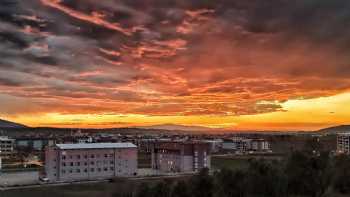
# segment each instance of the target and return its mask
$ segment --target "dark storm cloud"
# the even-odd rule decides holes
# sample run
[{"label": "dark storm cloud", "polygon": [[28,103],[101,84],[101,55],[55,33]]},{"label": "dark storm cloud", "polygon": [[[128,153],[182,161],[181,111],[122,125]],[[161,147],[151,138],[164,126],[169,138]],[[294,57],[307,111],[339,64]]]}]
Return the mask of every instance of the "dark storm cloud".
[{"label": "dark storm cloud", "polygon": [[[7,94],[21,97],[50,98],[55,100],[50,106],[65,106],[57,98],[72,98],[70,105],[80,98],[85,98],[90,101],[84,104],[84,111],[93,101],[102,102],[104,98],[114,110],[120,110],[117,105],[134,103],[129,113],[163,114],[224,114],[228,113],[243,114],[263,113],[282,110],[279,104],[259,104],[259,101],[285,101],[291,98],[304,97],[314,97],[332,95],[346,90],[350,87],[349,48],[350,2],[347,0],[271,0],[267,1],[257,0],[246,1],[242,0],[173,0],[124,0],[120,1],[72,0],[0,0],[0,86]],[[99,103],[96,111],[108,108]]]}]

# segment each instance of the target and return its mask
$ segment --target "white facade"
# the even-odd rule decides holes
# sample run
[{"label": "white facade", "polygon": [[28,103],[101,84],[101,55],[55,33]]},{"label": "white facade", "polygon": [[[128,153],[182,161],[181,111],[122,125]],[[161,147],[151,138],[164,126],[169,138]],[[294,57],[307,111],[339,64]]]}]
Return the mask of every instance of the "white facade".
[{"label": "white facade", "polygon": [[341,133],[337,135],[337,153],[342,154],[349,154],[350,152],[350,132],[348,133]]},{"label": "white facade", "polygon": [[103,179],[115,177],[124,177],[135,176],[137,173],[137,147],[131,143],[91,143],[89,144],[58,144],[54,147],[51,147],[46,150],[45,167],[45,176],[52,182],[61,181],[65,182],[79,180],[90,180]]}]

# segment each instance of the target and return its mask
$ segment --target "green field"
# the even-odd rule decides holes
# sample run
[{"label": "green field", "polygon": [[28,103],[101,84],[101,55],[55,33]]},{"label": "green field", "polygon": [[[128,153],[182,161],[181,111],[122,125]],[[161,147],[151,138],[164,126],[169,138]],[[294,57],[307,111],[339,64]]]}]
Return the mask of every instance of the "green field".
[{"label": "green field", "polygon": [[222,156],[224,155],[217,156],[213,156],[211,157],[211,161],[212,169],[217,170],[215,169],[220,169],[224,168],[233,170],[240,169],[246,169],[248,166],[249,160],[254,159],[258,160],[262,159],[271,161],[276,160],[280,160],[284,158],[280,155],[274,155],[276,154],[272,155],[228,155]]},{"label": "green field", "polygon": [[3,191],[0,195],[0,197],[23,197],[21,196],[30,197],[103,197],[109,197],[115,190],[113,189],[116,185],[109,183],[95,183],[93,184],[82,184],[76,185],[58,186],[42,187],[38,188],[22,189],[11,190],[7,191]]},{"label": "green field", "polygon": [[236,170],[234,169],[245,169],[248,165],[248,159],[236,158],[223,157],[219,157],[213,156],[211,160],[211,164],[213,169],[221,169],[223,168]]}]

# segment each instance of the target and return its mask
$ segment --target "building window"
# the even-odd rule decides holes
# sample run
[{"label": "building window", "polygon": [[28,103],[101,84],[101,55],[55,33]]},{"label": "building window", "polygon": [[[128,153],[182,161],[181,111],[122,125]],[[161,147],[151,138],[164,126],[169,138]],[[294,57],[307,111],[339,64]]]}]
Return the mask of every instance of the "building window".
[{"label": "building window", "polygon": [[110,170],[113,171],[114,171],[114,167],[110,167]]},{"label": "building window", "polygon": [[110,161],[110,164],[114,164],[114,161]]},{"label": "building window", "polygon": [[66,166],[66,163],[64,162],[63,161],[62,166]]},{"label": "building window", "polygon": [[80,159],[82,157],[79,155],[77,155],[77,159]]},{"label": "building window", "polygon": [[62,174],[65,174],[67,172],[64,170],[62,170]]},{"label": "building window", "polygon": [[84,172],[87,173],[88,171],[87,167],[86,169],[85,167]]},{"label": "building window", "polygon": [[62,156],[62,160],[65,160],[66,158],[66,156]]},{"label": "building window", "polygon": [[76,166],[80,166],[80,162],[75,163],[78,165]]},{"label": "building window", "polygon": [[84,165],[87,166],[89,164],[86,162],[84,162]]},{"label": "building window", "polygon": [[70,162],[70,166],[74,166],[73,162]]},{"label": "building window", "polygon": [[91,158],[95,158],[95,154],[94,156],[92,153]]},{"label": "building window", "polygon": [[76,172],[79,173],[81,172],[80,169],[76,169]]},{"label": "building window", "polygon": [[71,155],[68,157],[71,159],[74,157]]},{"label": "building window", "polygon": [[109,156],[106,154],[104,154],[104,157],[107,158]]},{"label": "building window", "polygon": [[99,171],[97,172],[101,172],[101,168],[96,169]]},{"label": "building window", "polygon": [[104,171],[108,171],[108,168],[104,168]]},{"label": "building window", "polygon": [[69,172],[70,173],[74,172],[70,169]]},{"label": "building window", "polygon": [[86,155],[84,155],[84,158],[87,159],[89,157]]},{"label": "building window", "polygon": [[94,161],[91,161],[90,164],[93,165],[95,164]]},{"label": "building window", "polygon": [[92,168],[90,170],[91,172],[95,172],[93,171],[96,169]]}]

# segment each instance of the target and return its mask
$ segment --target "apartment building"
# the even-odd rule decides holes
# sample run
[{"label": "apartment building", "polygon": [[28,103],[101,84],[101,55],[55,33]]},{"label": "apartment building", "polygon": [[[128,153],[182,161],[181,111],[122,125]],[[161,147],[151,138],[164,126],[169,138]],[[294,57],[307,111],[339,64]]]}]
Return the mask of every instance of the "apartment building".
[{"label": "apartment building", "polygon": [[14,148],[15,140],[10,138],[6,136],[0,136],[0,155],[4,157],[6,157],[12,154],[13,154],[14,150]]},{"label": "apartment building", "polygon": [[210,147],[208,143],[196,142],[170,142],[155,142],[152,149],[152,168],[158,171],[167,173],[172,172],[194,172],[198,171],[203,168],[210,168]]},{"label": "apartment building", "polygon": [[337,136],[337,153],[342,154],[349,154],[350,152],[350,132],[348,133],[339,133]]},{"label": "apartment building", "polygon": [[45,171],[44,176],[49,179],[50,182],[62,181],[62,182],[78,180],[88,180],[103,179],[115,177],[124,177],[135,176],[137,173],[137,146],[131,143],[88,143],[84,144],[57,144],[52,147],[48,147],[45,152]]}]

